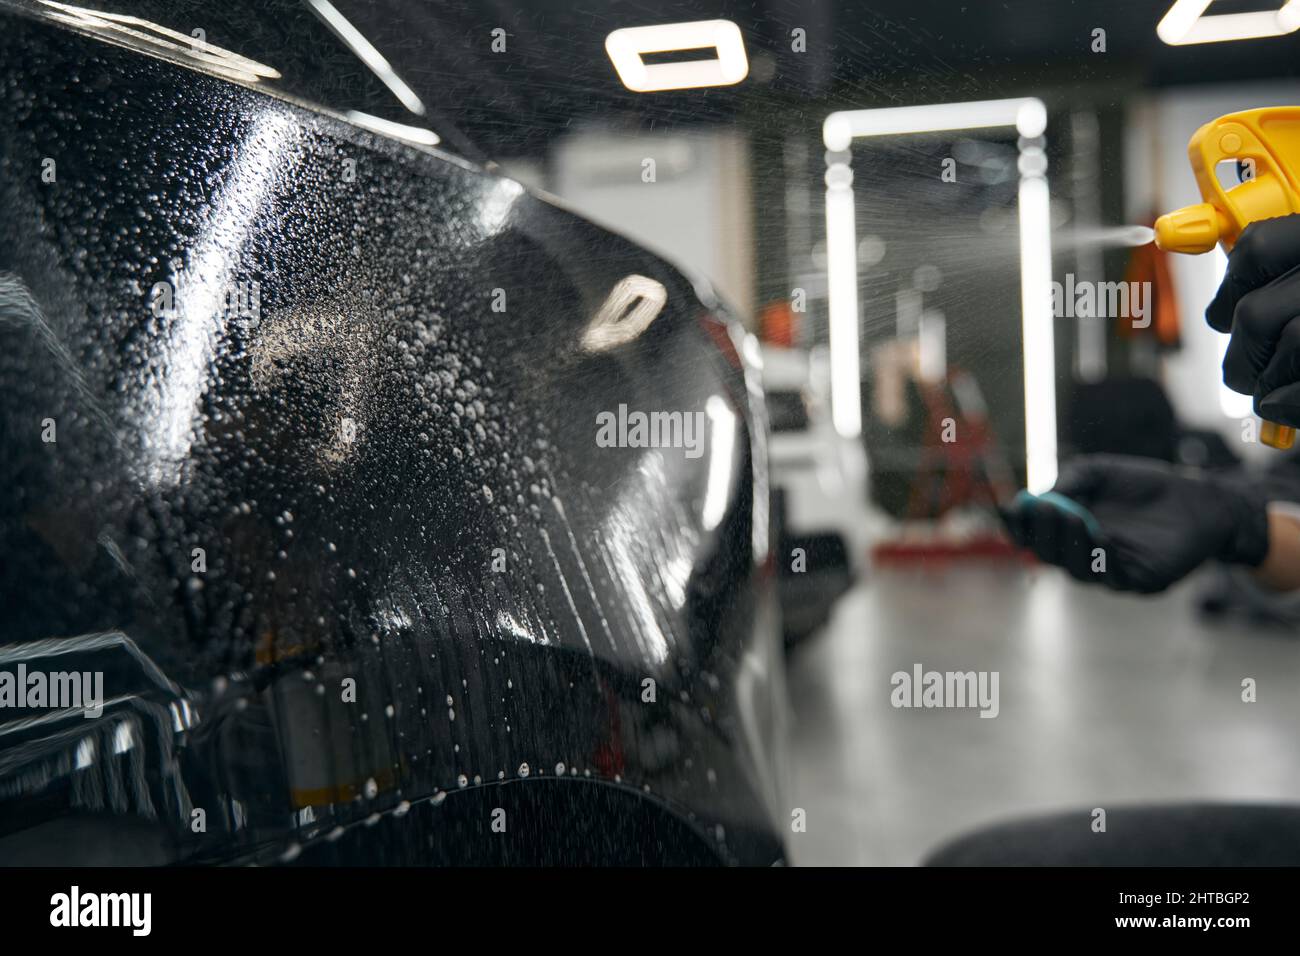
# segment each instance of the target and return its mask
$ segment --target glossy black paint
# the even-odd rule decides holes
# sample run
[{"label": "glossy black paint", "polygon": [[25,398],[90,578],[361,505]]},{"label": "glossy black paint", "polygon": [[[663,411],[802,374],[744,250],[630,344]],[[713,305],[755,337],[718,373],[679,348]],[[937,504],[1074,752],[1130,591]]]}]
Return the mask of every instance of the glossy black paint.
[{"label": "glossy black paint", "polygon": [[[402,144],[250,87],[0,6],[0,658],[0,669],[103,671],[106,706],[98,719],[44,709],[0,710],[0,862],[565,862],[569,847],[588,846],[590,861],[771,863],[782,855],[778,770],[783,691],[772,585],[760,392],[719,307],[658,258],[458,158]],[[596,447],[596,415],[619,408],[706,413],[704,451]],[[662,283],[668,303],[640,337],[604,352],[583,348],[581,336],[615,284],[632,273]]]}]

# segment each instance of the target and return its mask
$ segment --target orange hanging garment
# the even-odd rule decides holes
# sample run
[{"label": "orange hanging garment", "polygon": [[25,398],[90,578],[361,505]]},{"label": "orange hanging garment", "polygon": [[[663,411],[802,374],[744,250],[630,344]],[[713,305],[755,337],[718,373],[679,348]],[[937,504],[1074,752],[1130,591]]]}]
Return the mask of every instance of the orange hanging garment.
[{"label": "orange hanging garment", "polygon": [[1142,293],[1147,303],[1146,317],[1150,322],[1135,315],[1117,318],[1120,335],[1127,338],[1150,336],[1164,349],[1177,349],[1180,345],[1180,329],[1177,299],[1169,262],[1170,254],[1151,243],[1133,248],[1123,280],[1128,283],[1149,283]]}]

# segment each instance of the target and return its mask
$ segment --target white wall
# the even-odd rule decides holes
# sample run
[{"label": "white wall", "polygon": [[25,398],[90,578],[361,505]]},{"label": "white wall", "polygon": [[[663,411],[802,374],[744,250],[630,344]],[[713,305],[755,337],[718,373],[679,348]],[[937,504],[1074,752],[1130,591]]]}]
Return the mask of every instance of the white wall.
[{"label": "white wall", "polygon": [[[1300,83],[1288,80],[1257,84],[1186,87],[1150,95],[1129,109],[1125,141],[1125,187],[1127,214],[1131,221],[1142,221],[1154,211],[1163,212],[1201,201],[1187,156],[1187,142],[1199,126],[1223,114],[1259,107],[1300,103]],[[1268,448],[1241,445],[1241,418],[1252,414],[1249,397],[1235,395],[1221,385],[1221,360],[1228,336],[1215,333],[1204,322],[1204,310],[1218,286],[1226,261],[1220,250],[1201,256],[1173,255],[1171,267],[1179,303],[1183,349],[1163,359],[1164,384],[1182,421],[1222,432],[1233,447],[1252,457],[1272,454]]]},{"label": "white wall", "polygon": [[[591,220],[642,243],[691,274],[706,277],[716,290],[750,322],[754,305],[754,264],[748,152],[745,137],[733,130],[663,134],[584,131],[567,136],[550,156],[550,190]],[[643,159],[655,159],[655,182],[643,182]]]}]

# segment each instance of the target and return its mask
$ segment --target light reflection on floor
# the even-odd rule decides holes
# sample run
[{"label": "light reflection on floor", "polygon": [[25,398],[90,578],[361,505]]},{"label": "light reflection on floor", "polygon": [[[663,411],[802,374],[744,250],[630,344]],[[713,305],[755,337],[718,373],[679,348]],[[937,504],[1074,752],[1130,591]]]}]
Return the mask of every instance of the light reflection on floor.
[{"label": "light reflection on floor", "polygon": [[[807,811],[807,833],[791,835],[790,857],[794,863],[911,865],[944,840],[973,827],[1026,814],[1076,807],[1084,812],[1120,802],[1209,799],[1300,802],[1300,637],[1234,619],[1224,624],[1200,618],[1194,605],[1197,581],[1157,598],[1124,597],[1078,584],[1052,570],[973,567],[937,574],[881,569],[843,599],[827,631],[811,638],[791,654],[789,682],[795,713],[790,803]],[[976,710],[897,710],[890,705],[890,675],[920,662],[928,670],[999,670],[1000,715],[981,720]],[[1242,703],[1241,683],[1246,676],[1257,680],[1258,702]]]}]

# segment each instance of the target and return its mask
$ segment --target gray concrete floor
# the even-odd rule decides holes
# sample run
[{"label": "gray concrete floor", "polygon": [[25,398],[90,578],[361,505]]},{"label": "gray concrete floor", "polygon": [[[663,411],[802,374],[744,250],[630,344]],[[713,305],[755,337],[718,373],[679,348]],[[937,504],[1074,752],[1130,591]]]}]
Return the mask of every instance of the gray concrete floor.
[{"label": "gray concrete floor", "polygon": [[[1078,584],[1056,570],[980,566],[936,572],[879,569],[841,601],[829,626],[792,652],[788,679],[795,712],[791,797],[807,813],[807,832],[792,835],[790,853],[794,864],[913,865],[941,842],[973,827],[1045,811],[1113,806],[1122,803],[1179,800],[1300,801],[1300,636],[1234,619],[1221,623],[1201,618],[1194,607],[1195,581],[1156,598],[1137,598]],[[895,709],[890,702],[890,676],[919,662],[928,670],[999,670],[1000,715],[982,720],[976,710]],[[1242,703],[1242,679],[1257,680],[1258,702]]]}]

